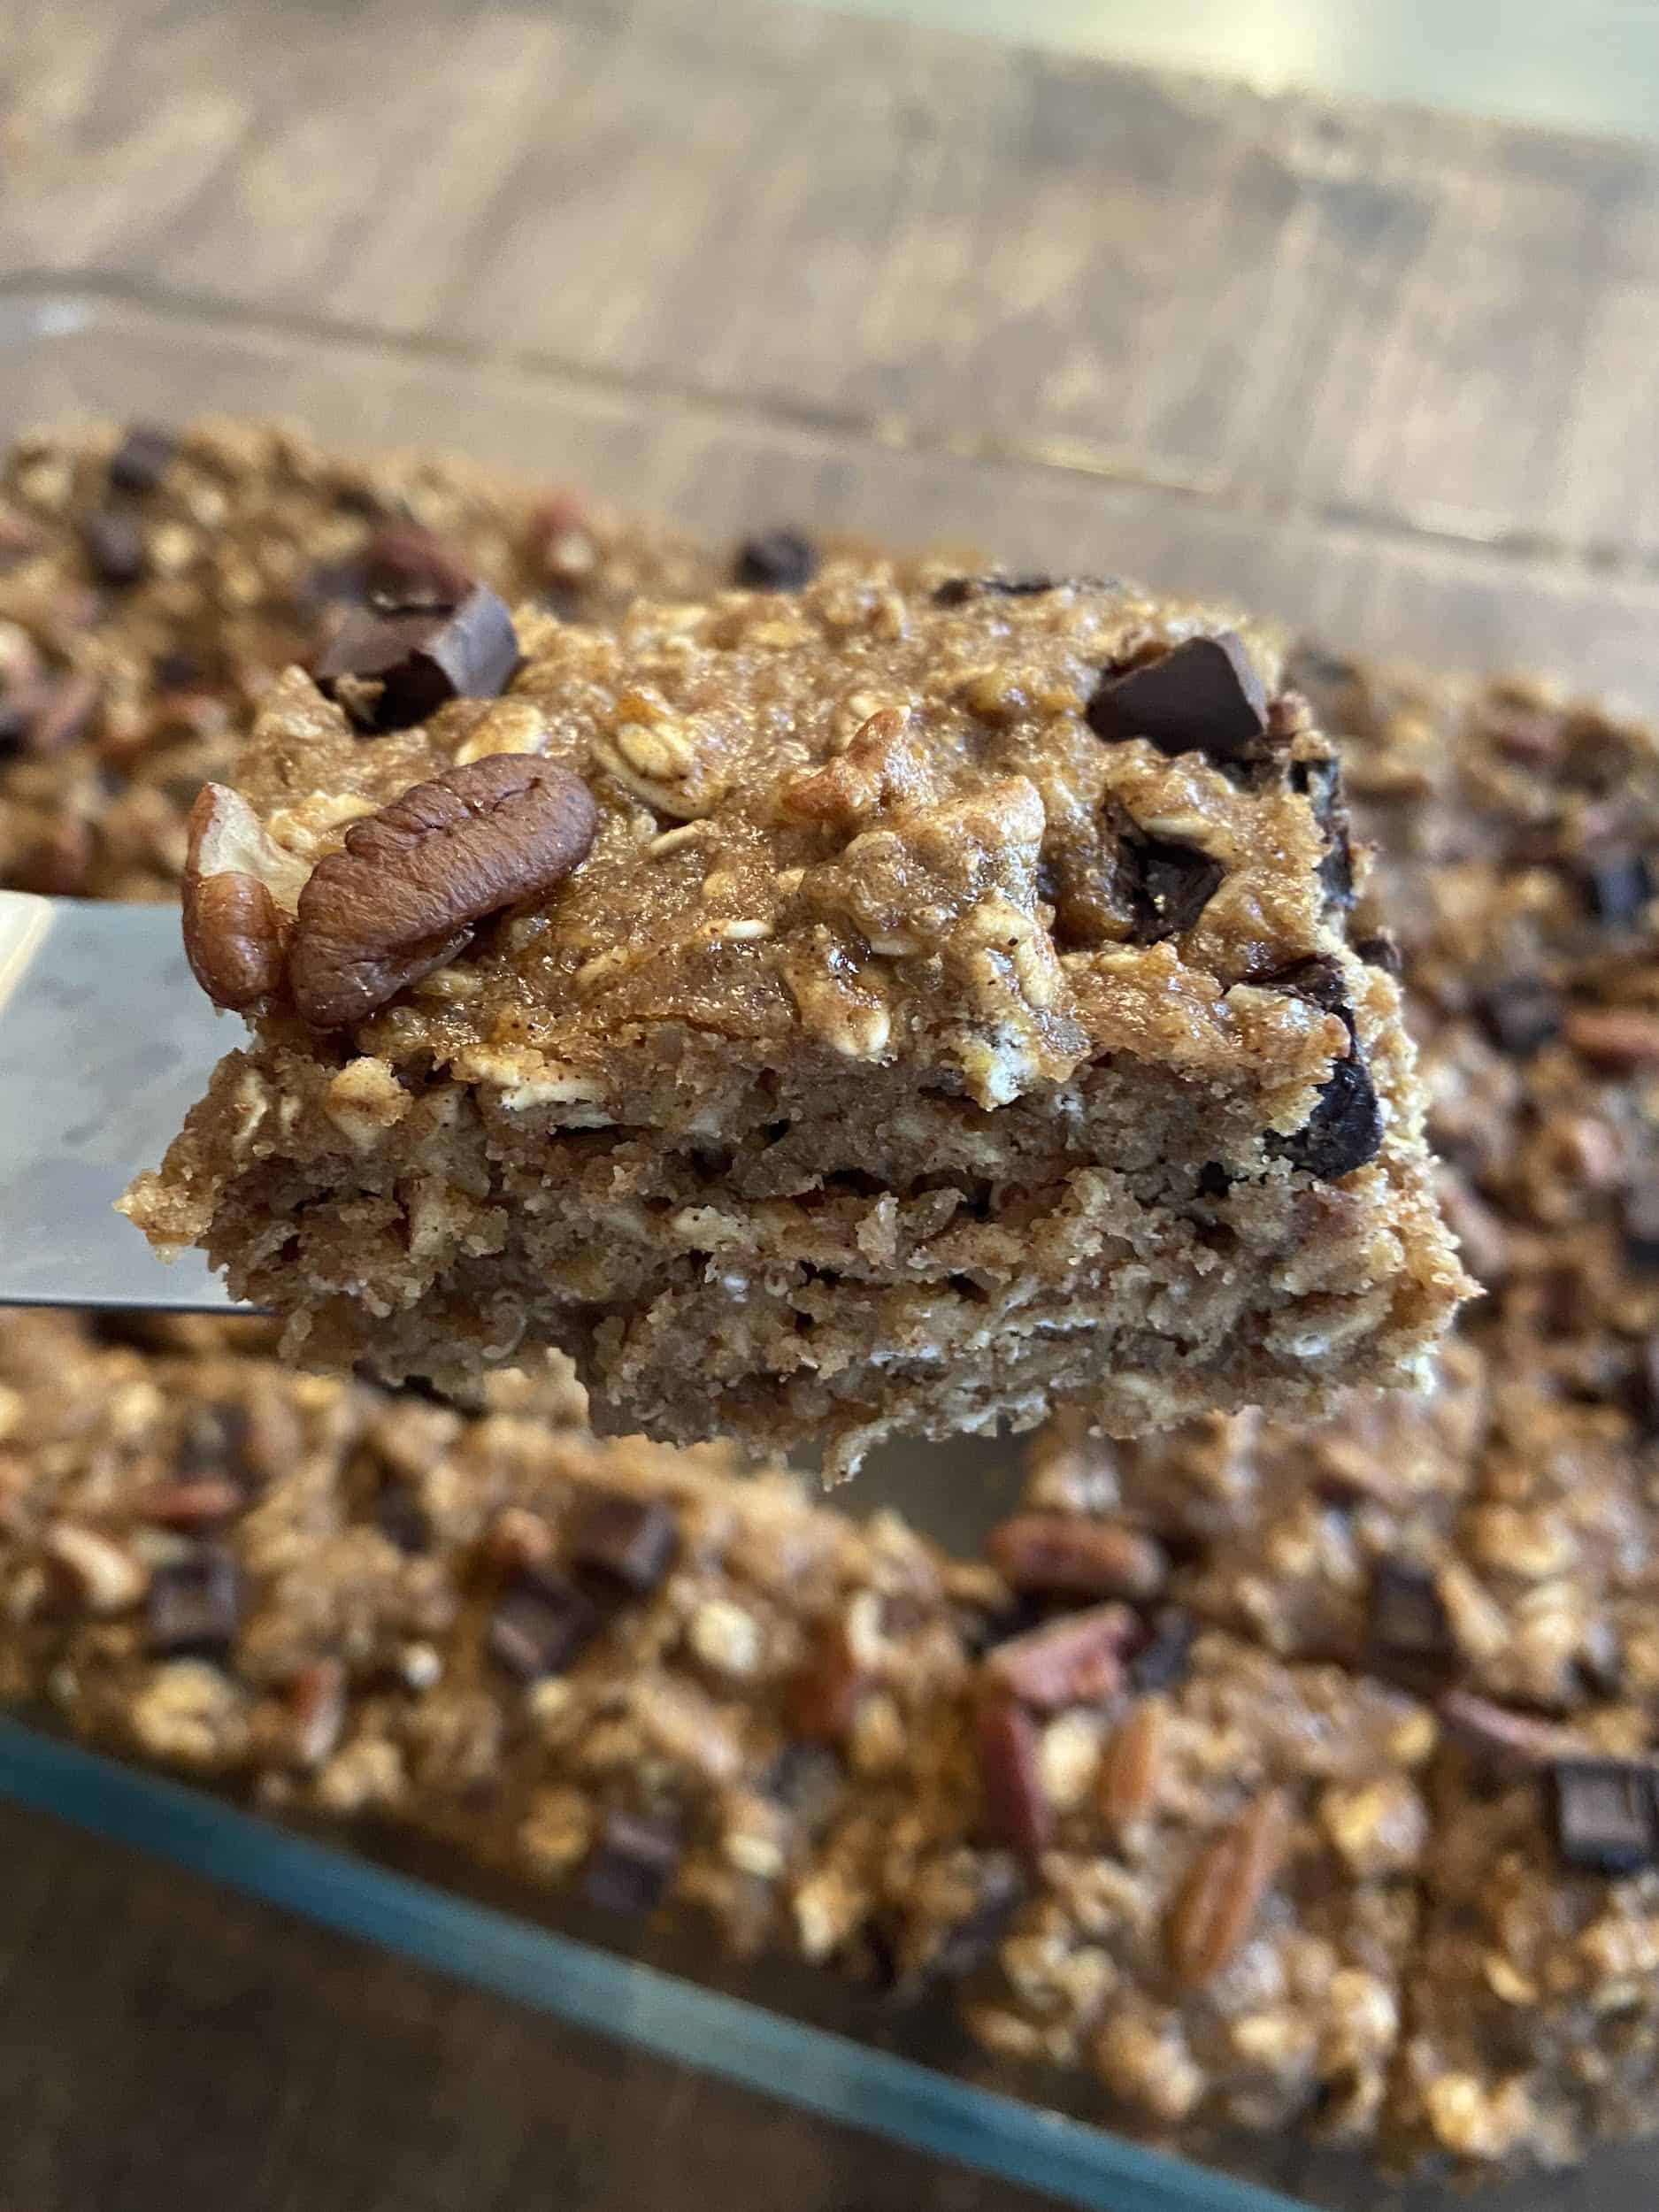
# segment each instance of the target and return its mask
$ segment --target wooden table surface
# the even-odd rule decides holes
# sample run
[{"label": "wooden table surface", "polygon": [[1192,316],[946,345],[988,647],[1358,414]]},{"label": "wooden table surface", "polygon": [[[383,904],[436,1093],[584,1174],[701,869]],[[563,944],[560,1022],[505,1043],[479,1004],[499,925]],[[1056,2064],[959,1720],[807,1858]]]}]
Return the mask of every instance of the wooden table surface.
[{"label": "wooden table surface", "polygon": [[[1646,584],[1659,564],[1659,152],[1400,110],[1340,108],[795,9],[662,0],[373,0],[343,10],[319,0],[10,0],[0,96],[0,272],[90,270],[257,306],[457,338],[718,394],[1029,448],[1243,502],[1518,546],[1535,563],[1587,557],[1607,578]],[[518,2207],[919,2207],[1003,2212],[1031,2200],[541,2021],[9,1809],[0,1810],[0,2208],[11,2212],[164,2212],[225,2201],[245,2212],[516,2212]]]}]

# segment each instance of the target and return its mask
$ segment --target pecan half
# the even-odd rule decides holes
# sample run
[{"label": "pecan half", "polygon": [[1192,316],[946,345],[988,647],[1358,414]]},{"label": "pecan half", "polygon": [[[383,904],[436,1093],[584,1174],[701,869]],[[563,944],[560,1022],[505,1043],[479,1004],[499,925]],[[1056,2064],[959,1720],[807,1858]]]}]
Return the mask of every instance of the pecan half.
[{"label": "pecan half", "polygon": [[1154,1594],[1163,1585],[1168,1563],[1156,1540],[1121,1523],[1089,1520],[1067,1513],[1026,1513],[1013,1517],[991,1532],[987,1548],[990,1560],[1014,1588],[1065,1591],[1103,1597],[1144,1598]]},{"label": "pecan half", "polygon": [[242,1010],[273,991],[280,981],[287,924],[306,878],[306,865],[275,843],[244,798],[226,786],[208,782],[197,795],[189,817],[188,858],[181,888],[184,948],[193,975],[216,1005]]},{"label": "pecan half", "polygon": [[1109,1604],[1061,1617],[994,1647],[984,1661],[984,1671],[992,1686],[1041,1710],[1072,1703],[1097,1701],[1117,1690],[1122,1678],[1124,1654],[1136,1630],[1136,1617],[1121,1604]]},{"label": "pecan half", "polygon": [[1202,1985],[1229,1963],[1248,1937],[1261,1905],[1282,1865],[1289,1840],[1289,1811],[1283,1793],[1271,1790],[1256,1800],[1199,1854],[1179,1891],[1166,1932],[1170,1962],[1179,1980],[1190,1986]]},{"label": "pecan half", "polygon": [[453,956],[472,926],[518,901],[549,891],[587,856],[597,827],[596,808],[585,785],[567,769],[537,757],[497,754],[450,768],[348,830],[342,849],[321,861],[301,892],[288,975],[296,1009],[308,1023],[326,1030],[364,1020],[405,986]]}]

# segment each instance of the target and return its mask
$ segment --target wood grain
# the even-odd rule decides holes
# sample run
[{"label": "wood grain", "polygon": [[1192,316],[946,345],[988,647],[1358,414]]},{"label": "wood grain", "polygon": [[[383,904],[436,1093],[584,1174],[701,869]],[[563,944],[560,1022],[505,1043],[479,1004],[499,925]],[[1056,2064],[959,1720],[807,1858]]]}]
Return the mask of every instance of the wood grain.
[{"label": "wood grain", "polygon": [[1659,150],[1405,110],[1345,108],[749,0],[700,10],[662,0],[542,6],[373,0],[354,9],[134,0],[101,9],[16,0],[0,113],[9,183],[0,211],[0,264],[104,268],[225,297],[550,352],[587,366],[740,396],[1083,446],[1125,466],[1248,496],[1416,517],[1452,528],[1659,555],[1659,458],[1650,389],[1659,329]]},{"label": "wood grain", "polygon": [[[319,0],[9,0],[0,89],[0,270],[100,271],[236,302],[542,352],[603,373],[1020,445],[1270,508],[1400,519],[1453,534],[1578,549],[1632,573],[1659,558],[1659,449],[1651,386],[1659,342],[1659,154],[1409,111],[1338,107],[742,0],[701,7],[664,0],[368,0],[345,10]],[[6,1809],[0,1812],[0,2206],[49,2212],[164,2212],[225,2201],[250,2212],[518,2212],[518,2208],[1014,2212],[1035,2200],[580,2035]],[[1317,546],[1259,578],[1264,593],[1311,605],[1339,637],[1428,619],[1413,599],[1439,587],[1356,563],[1327,587]],[[1585,586],[1587,649],[1622,675],[1652,664],[1645,607],[1608,608]],[[1527,612],[1497,587],[1458,602],[1472,657],[1515,648]],[[1088,480],[1056,478],[1049,526],[1084,542]],[[1221,583],[1250,578],[1248,534],[1208,551]],[[1191,546],[1156,544],[1148,567],[1191,558]]]}]

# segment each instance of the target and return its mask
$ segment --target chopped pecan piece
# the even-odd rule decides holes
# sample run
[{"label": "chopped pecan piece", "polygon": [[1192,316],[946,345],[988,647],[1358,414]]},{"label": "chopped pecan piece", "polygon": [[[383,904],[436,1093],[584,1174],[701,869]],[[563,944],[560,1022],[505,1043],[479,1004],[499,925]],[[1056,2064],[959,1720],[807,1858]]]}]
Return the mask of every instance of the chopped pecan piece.
[{"label": "chopped pecan piece", "polygon": [[1170,1962],[1179,1980],[1190,1986],[1201,1986],[1226,1966],[1242,1946],[1283,1862],[1289,1841],[1289,1809],[1282,1793],[1271,1791],[1254,1801],[1230,1826],[1207,1846],[1194,1863],[1173,1908],[1167,1932]]},{"label": "chopped pecan piece", "polygon": [[997,1688],[1041,1710],[1101,1700],[1117,1689],[1122,1680],[1125,1654],[1135,1633],[1136,1617],[1126,1607],[1114,1602],[1063,1617],[994,1647],[983,1663],[986,1674]]},{"label": "chopped pecan piece", "polygon": [[975,1742],[987,1829],[997,1839],[1029,1856],[1046,1848],[1054,1831],[1055,1813],[1042,1786],[1038,1732],[1028,1713],[1010,1699],[988,1699],[975,1713]]},{"label": "chopped pecan piece", "polygon": [[1115,1832],[1146,1817],[1156,1805],[1164,1778],[1164,1759],[1168,1724],[1168,1706],[1161,1696],[1148,1696],[1136,1704],[1125,1717],[1106,1746],[1097,1780],[1098,1803],[1102,1821]]}]

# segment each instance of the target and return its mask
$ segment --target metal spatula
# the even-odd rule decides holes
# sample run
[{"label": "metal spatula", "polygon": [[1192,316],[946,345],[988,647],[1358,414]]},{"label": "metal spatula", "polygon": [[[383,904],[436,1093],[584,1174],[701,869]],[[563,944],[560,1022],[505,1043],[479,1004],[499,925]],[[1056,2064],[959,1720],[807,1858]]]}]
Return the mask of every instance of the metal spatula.
[{"label": "metal spatula", "polygon": [[166,1265],[111,1205],[135,1171],[156,1163],[220,1056],[240,1041],[240,1024],[218,1016],[189,974],[182,952],[179,916],[173,907],[85,902],[0,892],[0,1303],[210,1311],[232,1310],[224,1289],[195,1252]]}]

